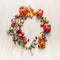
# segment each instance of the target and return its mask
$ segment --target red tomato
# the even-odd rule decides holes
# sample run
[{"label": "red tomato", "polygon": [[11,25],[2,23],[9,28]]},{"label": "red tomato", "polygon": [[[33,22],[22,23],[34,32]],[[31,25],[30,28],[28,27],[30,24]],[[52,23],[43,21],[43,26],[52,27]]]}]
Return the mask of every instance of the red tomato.
[{"label": "red tomato", "polygon": [[42,17],[43,15],[43,10],[41,9],[40,8],[37,12],[38,16]]},{"label": "red tomato", "polygon": [[17,34],[18,37],[22,37],[22,34]]},{"label": "red tomato", "polygon": [[24,35],[24,32],[21,32],[22,35]]},{"label": "red tomato", "polygon": [[47,25],[43,27],[44,32],[49,33],[51,31],[51,27]]},{"label": "red tomato", "polygon": [[41,27],[45,26],[43,25],[45,24],[40,24]]},{"label": "red tomato", "polygon": [[17,33],[21,33],[22,31],[23,30],[18,30]]},{"label": "red tomato", "polygon": [[16,14],[15,17],[18,18],[20,17],[20,14]]},{"label": "red tomato", "polygon": [[23,10],[24,9],[20,9],[19,12],[22,17],[24,15]]},{"label": "red tomato", "polygon": [[24,40],[24,44],[27,44],[27,40]]}]

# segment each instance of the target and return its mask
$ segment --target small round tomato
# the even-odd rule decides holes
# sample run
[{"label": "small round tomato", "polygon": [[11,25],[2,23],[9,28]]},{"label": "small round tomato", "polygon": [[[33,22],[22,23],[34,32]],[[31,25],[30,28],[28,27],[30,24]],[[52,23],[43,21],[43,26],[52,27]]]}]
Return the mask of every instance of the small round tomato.
[{"label": "small round tomato", "polygon": [[24,35],[24,32],[21,32],[22,35]]},{"label": "small round tomato", "polygon": [[41,46],[42,45],[38,44],[38,48],[41,48]]},{"label": "small round tomato", "polygon": [[40,26],[43,27],[44,25],[45,24],[41,23]]},{"label": "small round tomato", "polygon": [[49,22],[49,20],[44,20],[44,22],[48,24]]},{"label": "small round tomato", "polygon": [[38,37],[39,40],[42,40],[43,38],[42,34],[41,36],[40,34]]},{"label": "small round tomato", "polygon": [[18,30],[17,33],[21,33],[22,31],[23,30]]},{"label": "small round tomato", "polygon": [[20,17],[20,14],[16,14],[15,17],[18,18]]},{"label": "small round tomato", "polygon": [[15,25],[15,23],[11,23],[11,27],[14,27]]},{"label": "small round tomato", "polygon": [[51,31],[51,27],[47,25],[46,24],[43,28],[44,32],[49,33]]},{"label": "small round tomato", "polygon": [[33,16],[33,13],[30,13],[30,18],[34,17]]},{"label": "small round tomato", "polygon": [[18,26],[23,26],[23,23],[19,22],[18,21]]},{"label": "small round tomato", "polygon": [[43,16],[43,11],[44,10],[40,9],[37,11],[37,15],[41,17]]},{"label": "small round tomato", "polygon": [[46,43],[43,41],[42,41],[38,43],[38,48],[42,48],[41,49],[46,47]]},{"label": "small round tomato", "polygon": [[33,15],[35,15],[37,13],[34,11],[32,11]]},{"label": "small round tomato", "polygon": [[24,44],[27,44],[27,40],[24,40]]},{"label": "small round tomato", "polygon": [[22,34],[17,34],[18,37],[22,37]]}]

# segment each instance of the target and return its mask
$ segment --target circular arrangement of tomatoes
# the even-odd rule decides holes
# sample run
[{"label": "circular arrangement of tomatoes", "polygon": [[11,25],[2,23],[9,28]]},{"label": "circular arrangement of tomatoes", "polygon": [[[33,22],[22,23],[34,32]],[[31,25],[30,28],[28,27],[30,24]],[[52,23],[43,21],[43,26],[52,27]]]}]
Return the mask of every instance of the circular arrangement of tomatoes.
[{"label": "circular arrangement of tomatoes", "polygon": [[[11,26],[9,28],[8,33],[11,37],[12,35],[13,41],[16,45],[17,44],[22,47],[26,49],[32,50],[34,48],[38,47],[40,49],[44,49],[46,46],[47,39],[46,38],[46,34],[50,33],[51,31],[51,26],[48,19],[45,17],[43,17],[44,11],[41,9],[40,9],[36,11],[35,12],[33,8],[29,6],[30,7],[22,6],[19,8],[19,12],[18,10],[19,13],[15,15],[15,17],[11,19]],[[40,27],[42,28],[42,32],[40,32],[38,36],[35,36],[31,44],[29,45],[31,46],[27,46],[27,43],[31,40],[28,38],[26,38],[25,33],[22,31],[21,26],[22,28],[26,19],[27,21],[27,18],[31,18],[32,20],[33,16],[36,16],[38,21],[39,18],[40,22]]]}]

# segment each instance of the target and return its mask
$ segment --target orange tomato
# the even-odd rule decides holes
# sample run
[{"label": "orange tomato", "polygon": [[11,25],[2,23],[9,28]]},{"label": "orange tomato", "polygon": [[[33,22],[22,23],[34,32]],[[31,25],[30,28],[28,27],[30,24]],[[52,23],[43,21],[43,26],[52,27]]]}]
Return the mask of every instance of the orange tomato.
[{"label": "orange tomato", "polygon": [[23,23],[19,22],[18,21],[18,26],[23,26]]},{"label": "orange tomato", "polygon": [[40,34],[38,37],[39,40],[42,40],[43,38],[42,34],[41,36]]},{"label": "orange tomato", "polygon": [[19,10],[20,15],[24,16],[25,15],[29,12],[28,8],[24,6]]},{"label": "orange tomato", "polygon": [[46,43],[43,41],[42,41],[38,43],[38,48],[45,48],[46,47]]},{"label": "orange tomato", "polygon": [[37,13],[34,11],[32,11],[33,15],[35,15]]},{"label": "orange tomato", "polygon": [[30,13],[27,13],[28,18],[30,15]]},{"label": "orange tomato", "polygon": [[48,24],[49,22],[49,20],[44,20],[44,22]]},{"label": "orange tomato", "polygon": [[11,27],[14,27],[15,25],[15,23],[11,23]]},{"label": "orange tomato", "polygon": [[41,46],[38,42],[38,48],[41,48]]}]

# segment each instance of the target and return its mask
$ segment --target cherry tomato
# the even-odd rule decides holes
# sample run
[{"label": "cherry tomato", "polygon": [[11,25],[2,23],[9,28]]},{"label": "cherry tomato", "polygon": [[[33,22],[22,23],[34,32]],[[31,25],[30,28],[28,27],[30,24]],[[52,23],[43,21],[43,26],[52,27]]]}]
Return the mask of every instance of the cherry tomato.
[{"label": "cherry tomato", "polygon": [[23,30],[18,30],[17,33],[21,33],[22,31]]},{"label": "cherry tomato", "polygon": [[46,24],[43,28],[44,32],[49,33],[51,31],[51,27],[47,25]]},{"label": "cherry tomato", "polygon": [[18,37],[22,37],[22,34],[17,34]]},{"label": "cherry tomato", "polygon": [[40,24],[41,27],[45,26],[43,25],[45,24]]},{"label": "cherry tomato", "polygon": [[20,17],[20,14],[16,14],[15,17],[18,18]]},{"label": "cherry tomato", "polygon": [[24,32],[21,32],[22,35],[24,35]]},{"label": "cherry tomato", "polygon": [[38,16],[42,17],[43,15],[43,10],[41,9],[40,8],[37,12]]},{"label": "cherry tomato", "polygon": [[27,44],[27,40],[24,40],[24,44]]}]

